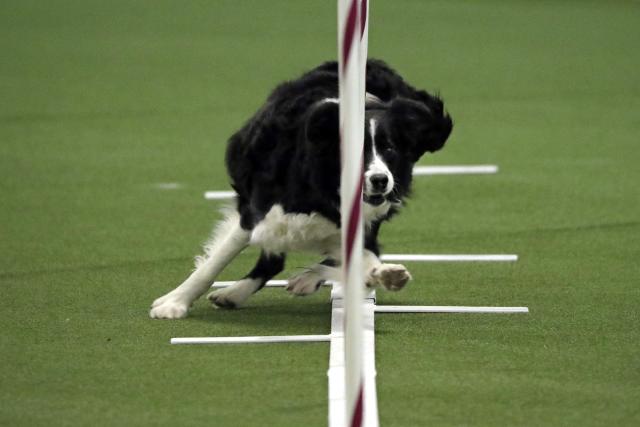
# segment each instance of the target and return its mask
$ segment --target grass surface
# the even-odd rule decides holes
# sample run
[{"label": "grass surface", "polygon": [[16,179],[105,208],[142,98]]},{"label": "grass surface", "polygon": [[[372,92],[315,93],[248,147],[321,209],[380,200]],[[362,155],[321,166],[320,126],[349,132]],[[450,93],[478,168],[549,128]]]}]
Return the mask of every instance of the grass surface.
[{"label": "grass surface", "polygon": [[[183,280],[218,214],[216,204],[201,198],[204,190],[228,188],[223,163],[224,140],[262,103],[271,86],[335,56],[335,3],[275,0],[269,1],[120,1],[5,1],[0,4],[0,323],[0,425],[119,425],[326,426],[328,345],[320,344],[201,347],[170,347],[170,336],[328,333],[330,313],[327,290],[305,299],[291,299],[283,290],[264,290],[244,310],[212,311],[203,300],[196,303],[188,320],[155,322],[146,316],[151,301]],[[379,293],[379,303],[418,304],[529,305],[530,315],[377,315],[377,361],[380,414],[382,426],[449,425],[640,425],[640,334],[638,330],[640,232],[639,157],[640,107],[640,10],[636,1],[372,2],[370,54],[387,60],[417,86],[441,91],[457,124],[445,151],[423,159],[423,164],[498,163],[502,171],[496,176],[418,178],[414,198],[401,217],[382,232],[387,252],[428,253],[519,253],[517,264],[410,264],[415,282],[400,294]],[[256,251],[247,251],[221,277],[229,281],[250,269]],[[157,183],[178,182],[179,190],[160,190]],[[289,273],[309,259],[293,257]]]}]

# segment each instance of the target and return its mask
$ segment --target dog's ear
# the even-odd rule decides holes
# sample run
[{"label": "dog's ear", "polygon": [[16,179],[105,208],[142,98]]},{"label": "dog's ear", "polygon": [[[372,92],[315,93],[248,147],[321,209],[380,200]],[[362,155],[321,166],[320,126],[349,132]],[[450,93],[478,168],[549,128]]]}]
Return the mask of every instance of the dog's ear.
[{"label": "dog's ear", "polygon": [[332,145],[326,143],[334,143],[339,142],[339,106],[338,102],[326,101],[313,106],[309,114],[306,121],[305,131],[307,140],[314,145],[323,146]]},{"label": "dog's ear", "polygon": [[442,101],[436,99],[437,103],[429,107],[425,103],[404,98],[397,98],[390,103],[388,111],[388,123],[391,140],[398,145],[400,149],[405,151],[415,163],[425,152],[434,152],[442,148],[451,132],[453,124],[449,115],[443,111]]}]

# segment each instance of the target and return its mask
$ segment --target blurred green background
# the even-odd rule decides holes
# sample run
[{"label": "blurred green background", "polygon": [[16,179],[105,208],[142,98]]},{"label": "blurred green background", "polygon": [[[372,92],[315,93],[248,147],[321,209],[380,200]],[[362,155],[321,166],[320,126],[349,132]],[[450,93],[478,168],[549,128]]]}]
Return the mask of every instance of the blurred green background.
[{"label": "blurred green background", "polygon": [[[234,311],[212,310],[205,301],[197,301],[188,320],[155,322],[146,315],[150,302],[182,281],[218,215],[218,204],[202,199],[203,190],[229,188],[223,161],[225,140],[260,106],[273,86],[336,56],[336,3],[331,1],[0,1],[0,389],[0,424],[9,426],[70,425],[119,426],[123,425],[326,426],[328,347],[327,343],[213,347],[170,347],[171,336],[329,333],[330,306],[326,289],[309,298],[292,298],[282,290],[268,289],[255,296],[246,308]],[[517,264],[407,264],[415,279],[403,293],[379,293],[379,304],[529,305],[530,315],[378,315],[376,319],[379,404],[381,426],[456,425],[640,425],[640,355],[638,326],[640,233],[639,158],[640,104],[640,5],[635,1],[371,1],[370,55],[387,61],[415,85],[441,94],[457,125],[444,151],[422,159],[422,164],[499,164],[496,176],[428,177],[416,179],[414,197],[400,217],[382,231],[385,250],[391,253],[519,253]],[[237,279],[251,267],[257,252],[249,249],[220,278]],[[283,278],[313,258],[294,255]],[[164,190],[161,183],[179,183],[178,189]]]}]

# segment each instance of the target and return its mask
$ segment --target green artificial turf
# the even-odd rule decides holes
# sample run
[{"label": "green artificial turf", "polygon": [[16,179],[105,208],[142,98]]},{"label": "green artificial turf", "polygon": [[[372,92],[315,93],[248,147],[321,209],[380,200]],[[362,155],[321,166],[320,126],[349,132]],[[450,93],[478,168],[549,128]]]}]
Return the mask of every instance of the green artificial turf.
[{"label": "green artificial turf", "polygon": [[[212,310],[203,300],[196,303],[188,320],[158,321],[147,318],[149,302],[183,280],[218,214],[216,203],[203,200],[203,190],[228,188],[223,162],[224,141],[262,103],[271,86],[335,56],[335,2],[301,1],[18,1],[0,2],[0,425],[185,426],[326,426],[328,345],[324,343],[246,346],[172,347],[167,341],[173,336],[328,333],[330,313],[327,289],[301,300],[274,288],[259,293],[244,310]],[[379,405],[381,426],[640,425],[639,267],[640,245],[639,151],[640,115],[640,8],[633,1],[372,1],[370,54],[387,60],[417,86],[440,91],[457,125],[445,151],[423,159],[422,164],[497,163],[501,169],[496,176],[418,177],[414,196],[402,216],[384,229],[382,239],[388,253],[518,253],[521,259],[515,264],[407,264],[416,279],[403,293],[379,293],[379,303],[410,304],[528,305],[530,315],[377,315],[376,320]],[[256,251],[241,255],[221,277],[227,281],[240,276],[251,267]],[[284,277],[311,258],[294,256]],[[161,190],[156,184],[178,182],[179,189]]]}]

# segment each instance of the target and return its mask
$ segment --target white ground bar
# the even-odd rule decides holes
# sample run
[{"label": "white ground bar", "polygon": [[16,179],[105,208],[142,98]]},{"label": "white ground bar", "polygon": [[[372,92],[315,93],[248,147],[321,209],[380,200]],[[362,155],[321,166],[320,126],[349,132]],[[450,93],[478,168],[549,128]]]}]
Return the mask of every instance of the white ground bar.
[{"label": "white ground bar", "polygon": [[[265,287],[285,287],[289,284],[287,280],[269,280],[265,285]],[[225,288],[232,285],[237,282],[233,281],[215,281],[211,287],[214,288]],[[332,286],[334,282],[327,281],[322,284],[322,286]]]},{"label": "white ground bar", "polygon": [[[287,280],[271,280],[266,283],[265,287],[283,287],[287,286],[288,282]],[[237,282],[234,281],[217,281],[212,284],[211,288],[225,288],[230,286]]]},{"label": "white ground bar", "polygon": [[[329,368],[327,373],[328,377],[329,398],[329,427],[343,427],[349,424],[345,420],[346,410],[345,385],[345,353],[344,330],[344,314],[343,301],[340,297],[332,300],[332,312]],[[362,426],[379,426],[376,384],[375,353],[375,331],[374,327],[375,305],[374,299],[368,298],[363,301],[363,326],[364,330],[363,339],[363,379],[364,385],[363,396],[364,418]]]},{"label": "white ground bar", "polygon": [[380,256],[382,261],[406,261],[429,262],[513,262],[518,260],[518,255],[514,254],[384,254]]},{"label": "white ground bar", "polygon": [[364,377],[364,413],[363,426],[370,427],[379,427],[379,422],[376,380],[377,373],[375,363],[375,325],[374,321],[375,315],[375,299],[365,299],[363,313],[363,326],[364,330],[363,337],[363,353],[364,361],[363,365]]},{"label": "white ground bar", "polygon": [[404,306],[382,305],[375,305],[375,313],[528,313],[529,311],[528,307],[499,307],[467,306]]},{"label": "white ground bar", "polygon": [[[518,260],[518,255],[514,254],[384,254],[380,256],[382,261],[431,262],[514,262]],[[266,283],[265,287],[285,287],[289,284],[287,280],[271,280]],[[232,285],[235,281],[216,281],[211,288],[224,288]],[[333,286],[333,282],[328,281],[323,283],[323,286]]]},{"label": "white ground bar", "polygon": [[347,425],[345,418],[346,413],[345,364],[344,316],[343,301],[340,299],[333,299],[332,304],[330,353],[329,367],[327,372],[328,380],[328,414],[330,427],[342,427]]},{"label": "white ground bar", "polygon": [[[494,174],[498,172],[498,165],[443,165],[441,166],[415,166],[413,170],[413,175],[419,176],[426,175],[456,175],[479,174]],[[237,194],[233,191],[206,191],[204,194],[205,199],[210,200],[223,200],[232,199]]]},{"label": "white ground bar", "polygon": [[204,194],[205,199],[210,200],[222,200],[231,199],[235,197],[236,193],[233,191],[206,191]]},{"label": "white ground bar", "polygon": [[416,166],[413,170],[413,175],[454,175],[477,174],[494,174],[498,172],[498,165],[451,165],[449,166]]},{"label": "white ground bar", "polygon": [[327,342],[331,339],[330,335],[291,335],[289,336],[257,336],[235,337],[195,337],[173,338],[170,340],[171,344],[244,344],[267,343],[305,342]]}]

